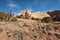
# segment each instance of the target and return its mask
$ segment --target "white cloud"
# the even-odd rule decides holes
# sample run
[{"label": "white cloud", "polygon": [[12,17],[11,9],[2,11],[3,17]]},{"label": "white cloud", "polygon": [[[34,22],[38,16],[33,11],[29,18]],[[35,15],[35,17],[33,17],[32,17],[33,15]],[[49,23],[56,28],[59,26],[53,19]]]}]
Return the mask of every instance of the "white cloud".
[{"label": "white cloud", "polygon": [[34,10],[28,8],[27,10],[32,11]]},{"label": "white cloud", "polygon": [[11,4],[6,4],[11,8],[16,7],[16,4],[10,3]]},{"label": "white cloud", "polygon": [[7,0],[7,6],[11,8],[15,8],[13,7],[17,8],[21,8],[20,7],[15,1],[11,0]]}]

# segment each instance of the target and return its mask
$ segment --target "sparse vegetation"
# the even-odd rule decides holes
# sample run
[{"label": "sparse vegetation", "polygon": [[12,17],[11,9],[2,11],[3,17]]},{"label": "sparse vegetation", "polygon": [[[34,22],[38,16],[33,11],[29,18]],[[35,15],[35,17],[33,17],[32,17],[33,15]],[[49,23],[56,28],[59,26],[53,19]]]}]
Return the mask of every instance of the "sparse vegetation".
[{"label": "sparse vegetation", "polygon": [[38,20],[40,19],[36,18],[32,17],[32,20]]},{"label": "sparse vegetation", "polygon": [[21,18],[22,17],[22,13],[21,15],[15,17],[17,18]]},{"label": "sparse vegetation", "polygon": [[10,19],[13,15],[8,13],[0,12],[0,21],[9,21]]},{"label": "sparse vegetation", "polygon": [[31,20],[35,20],[39,22],[41,22],[41,19],[35,18],[32,17]]},{"label": "sparse vegetation", "polygon": [[44,22],[49,23],[47,22],[52,22],[53,21],[51,17],[45,17],[40,21]]},{"label": "sparse vegetation", "polygon": [[16,22],[17,20],[17,18],[15,17],[11,19],[10,22]]},{"label": "sparse vegetation", "polygon": [[[25,19],[25,20],[24,19],[20,19],[20,21],[19,22],[4,22],[4,23],[0,23],[0,30],[1,32],[0,32],[0,38],[1,40],[6,39],[6,40],[41,40],[42,39],[42,40],[49,40],[50,38],[51,40],[60,40],[60,31],[59,30],[60,30],[60,27],[59,27],[60,25],[59,24],[53,24],[53,23],[52,24],[49,24],[49,23],[41,23],[34,20],[34,21],[33,20]],[[56,28],[56,27],[58,27]],[[58,28],[58,29],[57,29]]]}]

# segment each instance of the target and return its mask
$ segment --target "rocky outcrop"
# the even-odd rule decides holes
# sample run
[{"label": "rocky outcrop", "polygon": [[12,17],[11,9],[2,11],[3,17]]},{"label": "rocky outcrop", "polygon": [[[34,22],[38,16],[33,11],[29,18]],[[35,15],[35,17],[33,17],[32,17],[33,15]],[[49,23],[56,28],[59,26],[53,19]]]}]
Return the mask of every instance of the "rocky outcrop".
[{"label": "rocky outcrop", "polygon": [[33,19],[31,18],[42,19],[45,17],[50,17],[47,13],[37,12],[32,13],[28,10],[25,10],[24,12],[16,16],[20,16],[20,18]]},{"label": "rocky outcrop", "polygon": [[16,22],[0,22],[0,40],[60,40],[60,24],[46,23],[40,23],[34,20],[34,21],[29,19],[25,19],[24,21],[24,19],[20,19],[20,21]]},{"label": "rocky outcrop", "polygon": [[52,17],[54,21],[60,21],[60,10],[55,10],[57,11],[47,12],[47,14],[48,14]]},{"label": "rocky outcrop", "polygon": [[45,17],[50,17],[47,13],[39,12],[34,12],[36,13],[32,13],[31,16],[31,17],[39,19],[43,19]]},{"label": "rocky outcrop", "polygon": [[26,19],[30,19],[31,17],[31,12],[27,10],[23,11],[25,12],[21,12],[23,13],[21,14],[16,15],[19,16],[21,18]]}]

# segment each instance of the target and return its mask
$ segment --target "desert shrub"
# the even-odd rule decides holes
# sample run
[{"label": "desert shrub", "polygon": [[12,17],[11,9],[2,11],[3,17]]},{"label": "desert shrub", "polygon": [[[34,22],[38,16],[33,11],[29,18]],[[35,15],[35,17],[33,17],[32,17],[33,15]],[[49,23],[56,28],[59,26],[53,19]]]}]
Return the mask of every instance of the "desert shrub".
[{"label": "desert shrub", "polygon": [[33,18],[32,16],[32,20],[39,20],[37,18]]},{"label": "desert shrub", "polygon": [[43,22],[47,22],[45,23],[52,22],[53,21],[51,17],[45,17],[40,21]]},{"label": "desert shrub", "polygon": [[16,16],[16,18],[22,18],[20,16]]},{"label": "desert shrub", "polygon": [[0,12],[0,21],[6,20],[5,19],[5,17],[6,13],[2,12]]},{"label": "desert shrub", "polygon": [[0,29],[0,33],[3,32],[3,29]]},{"label": "desert shrub", "polygon": [[35,20],[40,20],[42,19],[35,18],[33,17],[30,19]]},{"label": "desert shrub", "polygon": [[41,22],[41,19],[31,17],[33,18],[30,19],[35,20],[39,22]]},{"label": "desert shrub", "polygon": [[15,18],[13,18],[9,21],[12,22],[16,22],[18,20]]},{"label": "desert shrub", "polygon": [[8,13],[2,12],[0,12],[0,21],[9,21],[10,19],[13,15]]},{"label": "desert shrub", "polygon": [[22,17],[22,13],[21,15],[15,17],[17,18],[21,18]]}]

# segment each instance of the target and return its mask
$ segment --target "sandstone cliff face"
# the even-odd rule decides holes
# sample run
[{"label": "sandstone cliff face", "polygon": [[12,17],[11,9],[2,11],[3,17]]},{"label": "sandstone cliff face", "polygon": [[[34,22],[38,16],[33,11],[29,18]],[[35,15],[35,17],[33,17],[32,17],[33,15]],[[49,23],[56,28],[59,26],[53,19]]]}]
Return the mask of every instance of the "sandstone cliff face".
[{"label": "sandstone cliff face", "polygon": [[56,24],[48,23],[39,23],[39,22],[28,19],[20,19],[20,21],[16,22],[0,22],[0,40],[60,40],[60,24]]}]

